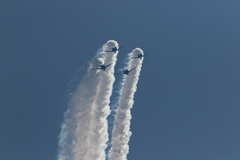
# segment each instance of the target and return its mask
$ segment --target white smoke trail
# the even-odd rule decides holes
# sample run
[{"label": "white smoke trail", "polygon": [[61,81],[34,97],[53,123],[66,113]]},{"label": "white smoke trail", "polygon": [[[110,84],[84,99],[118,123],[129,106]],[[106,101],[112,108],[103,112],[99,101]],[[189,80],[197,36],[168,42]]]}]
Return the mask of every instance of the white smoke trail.
[{"label": "white smoke trail", "polygon": [[[119,105],[117,112],[117,113],[114,124],[114,128],[112,134],[112,146],[109,152],[109,159],[112,160],[125,160],[127,159],[127,155],[129,151],[129,147],[128,143],[130,139],[131,134],[130,127],[131,114],[130,110],[132,107],[134,102],[133,100],[135,91],[136,93],[137,85],[142,65],[142,63],[143,59],[130,59],[129,67],[128,68],[129,70],[135,67],[136,67],[126,78],[123,87]],[[132,51],[131,56],[131,57],[135,57],[139,54],[143,54],[143,51],[139,48],[137,48]]]},{"label": "white smoke trail", "polygon": [[[103,160],[105,156],[104,153],[105,146],[103,144],[107,139],[108,135],[106,129],[107,131],[106,118],[109,113],[109,108],[108,104],[112,90],[112,85],[114,81],[113,72],[117,54],[110,52],[107,54],[103,54],[103,50],[108,49],[113,45],[117,45],[117,42],[113,41],[108,41],[99,52],[96,57],[91,60],[89,64],[90,64],[88,71],[82,79],[79,85],[74,93],[71,98],[69,103],[69,107],[65,114],[65,120],[62,126],[59,143],[60,150],[59,151],[58,160]],[[100,71],[92,70],[102,64],[108,65],[105,63],[114,63],[107,68],[105,72],[101,70]],[[100,101],[99,96],[100,98],[105,97]],[[96,141],[101,143],[92,143]],[[104,86],[106,92],[103,91]],[[93,147],[95,152],[93,155]]]},{"label": "white smoke trail", "polygon": [[[87,149],[88,145],[89,147],[88,137],[92,115],[91,114],[92,106],[92,102],[96,95],[96,89],[98,85],[100,80],[99,75],[92,71],[93,67],[97,66],[104,62],[103,55],[99,53],[96,57],[91,60],[89,64],[90,65],[88,71],[82,79],[74,94],[72,96],[70,100],[68,105],[68,109],[65,113],[64,117],[65,121],[64,121],[60,135],[59,145],[60,149],[59,154],[59,160],[74,160],[75,150],[76,143],[80,140],[83,147],[81,156],[85,156]],[[81,128],[81,137],[76,137],[77,129],[79,133],[79,128]]]},{"label": "white smoke trail", "polygon": [[[111,101],[110,104],[111,112],[108,118],[108,125],[109,141],[107,143],[108,145],[106,149],[106,153],[108,153],[111,147],[111,141],[112,133],[114,125],[114,121],[117,113],[117,109],[119,105],[120,101],[121,93],[122,95],[122,90],[126,77],[127,76],[120,76],[115,82],[113,88],[113,92],[110,101]],[[122,68],[127,68],[129,66],[130,54],[128,54],[123,61],[121,65]],[[107,158],[108,160],[108,157]]]},{"label": "white smoke trail", "polygon": [[[99,84],[97,88],[97,93],[95,99],[93,103],[93,108],[92,112],[93,120],[91,124],[91,136],[89,149],[86,157],[84,158],[87,160],[105,160],[106,158],[105,150],[107,146],[108,136],[108,127],[107,118],[110,113],[110,107],[109,105],[110,101],[110,97],[112,93],[113,84],[115,80],[113,73],[114,73],[114,67],[116,63],[117,57],[118,52],[114,53],[114,52],[104,52],[104,57],[105,65],[107,65],[112,64],[104,71],[100,70],[100,80]],[[104,49],[105,51],[109,51],[110,50],[114,47],[118,47],[118,45],[116,41],[111,40],[106,43]],[[76,149],[79,150],[77,153],[80,153],[80,150],[78,148],[82,147],[80,143],[77,143]],[[79,157],[78,155],[75,157]]]}]

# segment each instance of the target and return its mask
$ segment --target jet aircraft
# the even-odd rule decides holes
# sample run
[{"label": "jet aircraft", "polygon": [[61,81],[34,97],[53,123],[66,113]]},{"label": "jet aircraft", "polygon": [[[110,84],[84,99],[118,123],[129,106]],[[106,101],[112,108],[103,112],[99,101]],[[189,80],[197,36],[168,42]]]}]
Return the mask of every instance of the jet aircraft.
[{"label": "jet aircraft", "polygon": [[118,47],[120,48],[114,47],[109,51],[104,51],[107,52],[114,52],[115,53],[122,48],[124,47]]},{"label": "jet aircraft", "polygon": [[93,69],[96,70],[100,69],[105,71],[107,67],[108,67],[113,63],[106,65],[107,66],[103,65],[100,65],[100,67]]},{"label": "jet aircraft", "polygon": [[121,74],[116,74],[119,75],[123,75],[124,74],[129,75],[130,72],[136,68],[135,66],[134,68],[133,68],[129,70],[127,69],[123,70],[123,73]]},{"label": "jet aircraft", "polygon": [[137,57],[132,57],[132,59],[138,58],[141,59],[149,53],[144,54],[144,55],[140,53],[140,54],[137,55]]}]

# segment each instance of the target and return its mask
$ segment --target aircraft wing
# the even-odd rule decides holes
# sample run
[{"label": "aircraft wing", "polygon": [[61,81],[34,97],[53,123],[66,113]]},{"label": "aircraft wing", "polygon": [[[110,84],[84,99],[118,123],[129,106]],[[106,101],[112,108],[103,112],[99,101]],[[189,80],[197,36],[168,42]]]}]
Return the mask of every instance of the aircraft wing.
[{"label": "aircraft wing", "polygon": [[96,69],[91,69],[93,70],[97,70],[102,68],[94,68]]},{"label": "aircraft wing", "polygon": [[122,73],[118,73],[114,75],[123,75],[124,74],[123,71],[125,70],[122,70]]},{"label": "aircraft wing", "polygon": [[140,58],[138,57],[132,57],[131,59]]},{"label": "aircraft wing", "polygon": [[134,69],[133,67],[130,71],[129,69],[129,73],[136,68],[135,66]]},{"label": "aircraft wing", "polygon": [[124,46],[122,46],[118,48],[118,50],[124,48]]},{"label": "aircraft wing", "polygon": [[103,51],[106,52],[114,52],[112,51]]},{"label": "aircraft wing", "polygon": [[106,67],[106,68],[110,66],[112,63],[110,65],[109,63]]},{"label": "aircraft wing", "polygon": [[148,52],[143,55],[145,56],[149,54],[149,53]]}]

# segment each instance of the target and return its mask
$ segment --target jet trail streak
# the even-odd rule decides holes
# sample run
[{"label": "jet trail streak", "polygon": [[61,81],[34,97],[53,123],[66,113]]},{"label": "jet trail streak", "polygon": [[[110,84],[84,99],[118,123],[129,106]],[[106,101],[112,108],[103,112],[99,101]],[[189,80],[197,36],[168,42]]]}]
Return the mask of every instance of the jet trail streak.
[{"label": "jet trail streak", "polygon": [[[107,117],[109,116],[110,112],[110,107],[109,105],[110,101],[110,97],[112,93],[113,84],[115,80],[113,73],[114,73],[114,67],[116,63],[118,50],[116,53],[111,52],[113,53],[105,52],[104,55],[104,60],[105,64],[109,64],[112,63],[112,65],[108,67],[105,71],[101,70],[100,70],[96,72],[100,72],[100,81],[96,91],[97,91],[96,96],[93,102],[92,115],[93,119],[91,125],[91,136],[89,149],[87,155],[84,160],[105,160],[106,158],[105,150],[107,146],[108,136],[108,128]],[[116,41],[110,40],[112,41],[108,41],[105,45],[104,50],[109,50],[114,47],[118,47],[118,45]],[[77,143],[76,149],[80,148],[82,145],[81,143]],[[82,135],[78,135],[76,136],[80,136]],[[81,152],[81,150],[78,151]],[[75,156],[78,157],[80,156]]]},{"label": "jet trail streak", "polygon": [[[87,72],[81,81],[79,85],[69,101],[69,107],[64,116],[65,121],[63,123],[60,135],[59,146],[60,148],[59,153],[58,160],[105,160],[105,153],[106,143],[108,139],[107,126],[107,121],[106,119],[110,112],[109,105],[108,107],[110,97],[112,92],[112,86],[115,79],[113,75],[116,59],[117,53],[104,53],[103,55],[103,50],[111,48],[113,46],[118,46],[117,41],[108,41],[97,56],[90,61],[90,66]],[[110,63],[114,63],[105,70],[107,71],[99,70],[92,70],[101,64],[108,64]]]},{"label": "jet trail streak", "polygon": [[[134,96],[135,91],[136,93],[137,85],[142,65],[142,63],[143,59],[130,59],[130,60],[128,68],[129,69],[136,67],[127,77],[126,75],[125,83],[124,83],[118,108],[117,113],[114,124],[114,128],[112,134],[112,146],[109,152],[109,159],[112,160],[126,160],[129,149],[128,143],[130,139],[131,134],[130,127],[131,114],[130,109],[131,109],[134,102],[133,100]],[[143,52],[140,48],[136,48],[136,49],[132,51],[131,56],[135,56],[139,54],[143,54]]]}]

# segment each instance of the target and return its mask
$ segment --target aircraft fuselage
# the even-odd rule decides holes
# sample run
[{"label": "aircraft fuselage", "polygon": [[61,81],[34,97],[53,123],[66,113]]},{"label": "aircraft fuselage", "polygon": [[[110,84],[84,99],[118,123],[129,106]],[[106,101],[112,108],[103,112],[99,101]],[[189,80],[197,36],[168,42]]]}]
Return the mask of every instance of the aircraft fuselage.
[{"label": "aircraft fuselage", "polygon": [[100,65],[100,69],[105,70],[106,68],[106,66],[104,65]]},{"label": "aircraft fuselage", "polygon": [[142,59],[143,55],[142,54],[138,54],[138,58]]},{"label": "aircraft fuselage", "polygon": [[115,53],[116,53],[118,49],[115,47],[113,49],[112,47],[112,51]]},{"label": "aircraft fuselage", "polygon": [[123,71],[123,75],[124,74],[128,75],[129,73],[129,69],[128,71],[127,69]]}]

